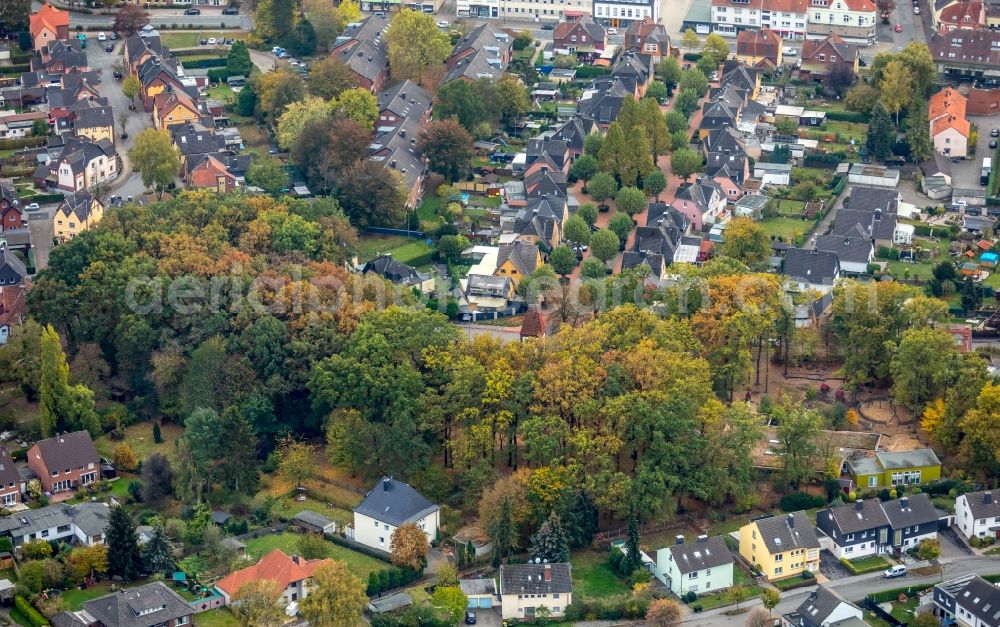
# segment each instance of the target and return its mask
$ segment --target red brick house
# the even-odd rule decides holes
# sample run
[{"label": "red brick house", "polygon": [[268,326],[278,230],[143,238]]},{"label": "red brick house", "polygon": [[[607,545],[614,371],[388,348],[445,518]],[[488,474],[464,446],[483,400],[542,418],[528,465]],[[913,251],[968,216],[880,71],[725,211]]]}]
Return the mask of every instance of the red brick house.
[{"label": "red brick house", "polygon": [[23,221],[22,208],[15,191],[13,187],[0,182],[0,232],[23,227]]},{"label": "red brick house", "polygon": [[56,41],[64,41],[69,39],[70,16],[68,12],[56,8],[46,3],[36,12],[29,17],[29,27],[35,51],[39,51],[44,47]]},{"label": "red brick house", "polygon": [[831,34],[820,40],[803,40],[800,72],[807,72],[811,78],[821,78],[829,75],[832,68],[836,66],[847,66],[856,76],[859,69],[860,52],[858,46],[846,43],[839,35]]},{"label": "red brick house", "polygon": [[649,16],[640,21],[634,21],[628,27],[624,35],[624,44],[621,51],[633,51],[646,55],[652,56],[655,64],[657,64],[670,53],[670,40],[664,25],[656,22]]},{"label": "red brick house", "polygon": [[0,448],[0,507],[7,508],[22,501],[22,480],[18,471],[10,454],[6,449]]},{"label": "red brick house", "polygon": [[749,30],[750,29],[740,31],[737,36],[737,59],[752,67],[763,68],[775,68],[782,63],[782,38],[774,31],[766,27],[761,29]]},{"label": "red brick house", "polygon": [[954,3],[943,8],[937,19],[937,31],[941,34],[946,34],[951,31],[961,28],[985,28],[987,24],[987,18],[985,4],[979,0],[970,1],[966,0]]},{"label": "red brick house", "polygon": [[80,486],[96,482],[100,477],[100,458],[89,433],[84,430],[60,435],[37,442],[28,450],[28,466],[38,477],[45,492],[52,493],[74,489]]},{"label": "red brick house", "polygon": [[188,178],[190,187],[209,189],[222,193],[231,191],[238,186],[237,179],[220,160],[213,155],[205,155],[197,165],[190,170]]},{"label": "red brick house", "polygon": [[554,49],[559,50],[565,50],[583,60],[592,60],[600,56],[607,44],[607,36],[605,28],[587,16],[575,21],[568,21],[560,22],[553,31]]}]

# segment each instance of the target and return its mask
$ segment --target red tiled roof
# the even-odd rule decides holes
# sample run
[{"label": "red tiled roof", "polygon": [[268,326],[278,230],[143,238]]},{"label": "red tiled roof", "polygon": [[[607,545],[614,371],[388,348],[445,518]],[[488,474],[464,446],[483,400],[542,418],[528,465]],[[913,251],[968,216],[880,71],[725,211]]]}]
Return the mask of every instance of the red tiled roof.
[{"label": "red tiled roof", "polygon": [[547,323],[545,316],[536,308],[532,308],[525,314],[520,331],[521,338],[528,337],[543,337],[546,335]]},{"label": "red tiled roof", "polygon": [[983,2],[976,0],[970,1],[957,2],[947,6],[942,10],[939,18],[939,22],[945,22],[962,25],[963,24],[974,25],[979,24],[984,13],[984,7]]},{"label": "red tiled roof", "polygon": [[932,95],[929,101],[928,110],[928,118],[931,120],[946,115],[950,115],[961,118],[965,118],[967,98],[954,89],[950,87],[946,88]]},{"label": "red tiled roof", "polygon": [[70,21],[70,17],[67,12],[54,7],[46,3],[35,13],[29,16],[29,28],[32,35],[36,36],[44,26],[53,31],[57,31],[58,27],[69,27]]},{"label": "red tiled roof", "polygon": [[318,567],[333,560],[328,559],[306,560],[299,559],[299,564],[279,549],[275,549],[263,556],[257,564],[231,573],[216,583],[215,586],[231,597],[246,583],[257,580],[269,580],[277,582],[283,591],[291,583],[310,578]]},{"label": "red tiled roof", "polygon": [[933,122],[931,132],[932,137],[950,128],[955,128],[963,137],[968,137],[971,130],[971,126],[967,119],[953,116],[943,116]]},{"label": "red tiled roof", "polygon": [[871,0],[843,0],[850,10],[857,12],[866,12],[870,13],[876,11],[876,4]]},{"label": "red tiled roof", "polygon": [[802,13],[806,13],[808,8],[808,0],[750,0],[749,4],[738,4],[731,1],[733,0],[712,0],[712,6],[720,6],[746,8],[762,10]]}]

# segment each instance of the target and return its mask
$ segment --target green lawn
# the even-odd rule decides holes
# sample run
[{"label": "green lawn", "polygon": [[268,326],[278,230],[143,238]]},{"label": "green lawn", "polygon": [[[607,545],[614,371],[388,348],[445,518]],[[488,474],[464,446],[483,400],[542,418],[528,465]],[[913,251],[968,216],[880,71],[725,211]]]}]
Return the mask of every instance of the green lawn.
[{"label": "green lawn", "polygon": [[411,264],[415,260],[419,263],[415,265],[427,265],[420,259],[433,250],[422,240],[418,240],[401,236],[369,234],[361,236],[360,252],[360,261],[365,262],[385,253],[391,253],[394,259],[403,263]]},{"label": "green lawn", "polygon": [[[194,31],[173,32],[161,30],[160,33],[161,42],[166,46],[170,48],[192,48],[199,47],[201,38],[220,37],[238,39],[245,39],[248,35],[248,33],[226,30],[210,29]],[[177,23],[182,23],[183,17],[179,15]],[[206,51],[212,49],[208,46],[204,46]]]},{"label": "green lawn", "polygon": [[629,593],[630,589],[627,580],[616,572],[612,567],[607,552],[581,551],[572,554],[571,561],[574,584],[574,593],[581,598],[601,598]]},{"label": "green lawn", "polygon": [[423,221],[428,220],[432,220],[436,217],[437,213],[443,204],[443,200],[435,194],[427,194],[417,209],[418,218]]},{"label": "green lawn", "polygon": [[[111,586],[113,582],[109,581],[103,581],[82,590],[74,588],[62,592],[61,597],[69,611],[76,611],[80,610],[85,602],[111,593]],[[145,581],[140,581],[130,585],[131,587],[145,583]]]},{"label": "green lawn", "polygon": [[765,218],[760,223],[765,232],[770,236],[776,236],[786,241],[792,241],[797,235],[807,233],[813,226],[812,222],[803,220],[784,217]]},{"label": "green lawn", "polygon": [[[709,610],[734,604],[735,602],[732,597],[730,590],[723,590],[699,596],[695,602],[691,603],[692,607],[697,606],[704,610]],[[755,584],[752,578],[744,571],[739,567],[734,565],[733,572],[734,576],[733,581],[733,585],[743,587],[748,594],[747,601],[757,598],[763,594],[763,588]]]},{"label": "green lawn", "polygon": [[[176,448],[174,442],[183,432],[182,426],[166,423],[161,426],[161,437],[163,441],[158,444],[153,439],[153,422],[142,422],[126,427],[124,441],[130,445],[138,460],[145,460],[154,453],[158,452],[171,459],[175,454]],[[109,434],[97,439],[95,443],[97,449],[100,454],[110,459],[114,458],[114,449],[122,441],[113,439]]]},{"label": "green lawn", "polygon": [[9,614],[11,619],[18,625],[24,627],[32,627],[32,623],[15,607],[11,607]]},{"label": "green lawn", "polygon": [[[367,583],[368,576],[371,572],[388,568],[388,564],[342,546],[328,542],[328,556],[334,559],[345,562],[351,572]],[[301,534],[287,532],[279,534],[271,534],[246,541],[247,553],[257,559],[271,550],[278,549],[289,555],[297,553],[297,544]]]},{"label": "green lawn", "polygon": [[222,83],[207,90],[206,92],[209,98],[217,99],[225,103],[235,99],[235,92],[226,83]]},{"label": "green lawn", "polygon": [[778,210],[781,215],[786,217],[798,219],[801,215],[805,205],[805,202],[797,200],[783,199],[778,202]]},{"label": "green lawn", "polygon": [[864,574],[884,570],[889,567],[889,563],[880,556],[875,555],[853,560],[849,560],[850,564],[848,568],[854,575]]},{"label": "green lawn", "polygon": [[349,510],[337,507],[332,508],[327,507],[325,503],[321,503],[312,499],[308,499],[300,501],[290,497],[283,497],[275,506],[274,513],[283,519],[289,519],[304,510],[314,511],[338,523],[338,528],[342,528],[353,521],[353,515]]},{"label": "green lawn", "polygon": [[868,125],[863,123],[856,123],[840,121],[826,121],[826,133],[840,133],[841,143],[849,144],[852,137],[857,142],[861,142],[866,141]]},{"label": "green lawn", "polygon": [[773,585],[781,590],[787,590],[795,587],[805,581],[815,583],[815,577],[811,577],[807,579],[801,574],[787,578],[772,582]]},{"label": "green lawn", "polygon": [[227,608],[219,608],[204,612],[196,615],[195,622],[199,627],[239,627],[239,622],[231,613]]},{"label": "green lawn", "polygon": [[916,595],[907,599],[905,603],[894,602],[890,613],[893,617],[902,622],[907,623],[914,618],[915,615],[913,611],[918,606],[919,599]]}]

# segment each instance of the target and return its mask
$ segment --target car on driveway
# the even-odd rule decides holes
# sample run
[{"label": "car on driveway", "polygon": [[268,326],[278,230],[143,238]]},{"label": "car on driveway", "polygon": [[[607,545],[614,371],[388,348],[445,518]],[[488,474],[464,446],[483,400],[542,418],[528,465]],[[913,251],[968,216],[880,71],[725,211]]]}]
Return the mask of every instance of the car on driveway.
[{"label": "car on driveway", "polygon": [[184,15],[197,16],[201,15],[201,13],[200,9],[194,8],[190,8],[184,11]]},{"label": "car on driveway", "polygon": [[222,10],[222,15],[238,15],[239,13],[239,9],[235,7],[228,7]]},{"label": "car on driveway", "polygon": [[111,40],[118,40],[119,38],[117,32],[112,31],[110,37]]},{"label": "car on driveway", "polygon": [[105,48],[105,52],[110,53],[112,53],[114,49],[114,45],[109,43]]},{"label": "car on driveway", "polygon": [[445,20],[441,20],[437,22],[437,26],[442,29],[448,29],[450,25],[449,21]]},{"label": "car on driveway", "polygon": [[213,37],[208,39],[208,45],[216,45],[217,43],[217,39]]},{"label": "car on driveway", "polygon": [[40,205],[37,203],[31,203],[27,205],[26,204],[25,209],[27,211],[36,211],[40,209]]},{"label": "car on driveway", "polygon": [[798,51],[792,47],[784,47],[782,50],[783,55],[793,57],[798,55]]},{"label": "car on driveway", "polygon": [[98,41],[102,42],[107,40],[107,36],[105,32],[100,32],[97,37]]},{"label": "car on driveway", "polygon": [[1000,129],[994,127],[991,131],[990,136],[993,137],[1000,137]]},{"label": "car on driveway", "polygon": [[998,144],[998,140],[996,138],[992,138],[990,141],[989,146],[991,148],[997,148]]},{"label": "car on driveway", "polygon": [[465,615],[465,625],[474,625],[477,621],[475,612],[467,611]]},{"label": "car on driveway", "polygon": [[915,6],[914,5],[913,10],[914,15],[918,15],[920,14],[920,10],[919,6]]},{"label": "car on driveway", "polygon": [[607,34],[610,35],[618,35],[620,31],[616,28],[614,28],[613,27],[608,29]]}]

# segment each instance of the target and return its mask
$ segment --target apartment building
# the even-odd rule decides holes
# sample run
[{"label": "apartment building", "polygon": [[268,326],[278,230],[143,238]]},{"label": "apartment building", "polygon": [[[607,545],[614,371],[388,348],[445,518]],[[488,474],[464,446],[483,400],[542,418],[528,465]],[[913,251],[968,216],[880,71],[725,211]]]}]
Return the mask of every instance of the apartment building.
[{"label": "apartment building", "polygon": [[808,13],[808,38],[813,39],[821,39],[832,34],[838,35],[848,42],[867,45],[875,44],[877,17],[876,3],[872,0],[809,0]]},{"label": "apartment building", "polygon": [[595,21],[608,27],[615,28],[627,28],[635,22],[643,21],[650,19],[655,23],[659,22],[660,13],[659,8],[659,0],[593,0],[593,14]]}]

